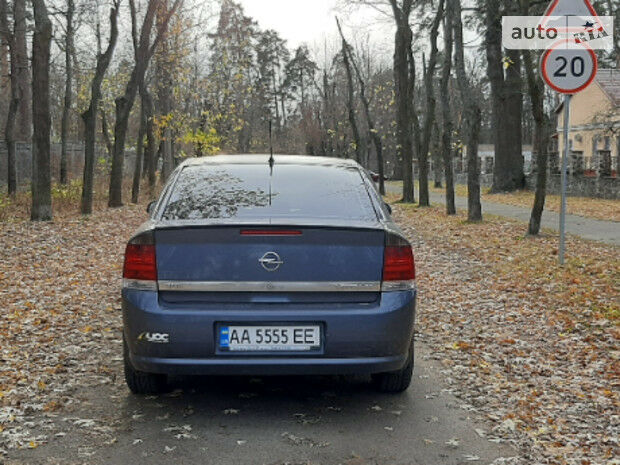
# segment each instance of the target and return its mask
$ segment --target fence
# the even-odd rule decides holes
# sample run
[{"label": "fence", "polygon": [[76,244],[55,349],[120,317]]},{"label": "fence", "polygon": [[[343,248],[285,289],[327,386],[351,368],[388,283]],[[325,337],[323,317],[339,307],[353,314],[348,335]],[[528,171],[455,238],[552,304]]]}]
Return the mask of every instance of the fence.
[{"label": "fence", "polygon": [[[576,176],[568,176],[567,181],[567,195],[574,197],[587,197],[609,199],[615,200],[620,199],[620,179],[616,177],[598,177]],[[557,174],[550,174],[547,179],[547,193],[555,195],[561,195],[561,175]],[[527,189],[534,190],[536,185],[536,173],[526,176]]]},{"label": "fence", "polygon": [[[16,142],[16,168],[18,185],[22,187],[27,186],[31,179],[32,171],[32,147],[30,143]],[[81,179],[83,174],[84,162],[84,147],[83,143],[76,143],[72,142],[67,144],[67,169],[68,179]],[[105,147],[101,146],[96,146],[96,169],[99,174],[107,174],[110,166],[110,160],[109,155]],[[52,178],[55,182],[59,179],[60,167],[61,144],[55,143],[51,145],[51,166]],[[7,151],[5,142],[3,140],[0,144],[0,186],[6,185],[7,181]],[[125,176],[133,176],[135,161],[135,149],[127,149],[125,152]]]}]

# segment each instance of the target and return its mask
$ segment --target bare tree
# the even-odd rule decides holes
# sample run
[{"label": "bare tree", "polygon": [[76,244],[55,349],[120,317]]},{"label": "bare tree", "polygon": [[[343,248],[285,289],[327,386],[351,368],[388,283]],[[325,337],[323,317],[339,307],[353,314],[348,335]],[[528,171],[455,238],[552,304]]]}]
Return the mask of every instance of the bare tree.
[{"label": "bare tree", "polygon": [[[169,0],[161,0],[161,3],[156,12],[156,20],[157,28],[162,31],[162,35],[159,47],[161,47],[154,57],[155,67],[155,93],[156,99],[155,106],[159,114],[165,118],[173,112],[173,97],[172,93],[173,81],[171,74],[172,61],[170,56],[171,52],[170,39],[167,28],[163,23],[169,20],[167,19]],[[169,124],[165,124],[162,129],[161,146],[162,163],[161,178],[161,182],[165,183],[174,169],[175,165],[172,140],[173,134]]]},{"label": "bare tree", "polygon": [[481,121],[481,109],[475,96],[473,86],[466,73],[464,53],[463,30],[461,0],[448,0],[453,2],[454,14],[455,65],[460,92],[464,107],[463,125],[466,138],[467,152],[468,192],[468,219],[473,222],[482,221],[482,211],[480,197],[480,187],[478,157],[478,150]]},{"label": "bare tree", "polygon": [[50,54],[52,37],[52,26],[44,0],[33,0],[35,27],[33,38],[32,68],[33,72],[32,86],[33,106],[33,126],[34,130],[33,141],[32,207],[31,216],[32,221],[47,221],[52,219],[50,155],[50,143],[51,121],[50,108],[49,77]]},{"label": "bare tree", "polygon": [[[99,112],[99,105],[101,98],[101,89],[102,83],[113,56],[118,37],[118,12],[121,0],[114,0],[113,5],[110,11],[110,35],[107,48],[104,53],[98,52],[95,74],[91,83],[91,97],[89,108],[81,115],[85,125],[84,142],[85,140],[85,160],[81,208],[83,214],[92,214],[93,193],[94,185],[95,151],[97,120]],[[98,43],[101,43],[100,33],[98,28]],[[107,134],[107,129],[104,124],[104,130]]]},{"label": "bare tree", "polygon": [[75,26],[74,22],[75,8],[75,4],[74,0],[66,0],[66,9],[65,16],[66,24],[64,49],[65,55],[65,92],[63,110],[61,124],[61,147],[60,170],[60,184],[67,184],[67,161],[68,157],[67,153],[68,135],[70,123],[70,116],[73,103],[73,64],[74,44]]},{"label": "bare tree", "polygon": [[170,10],[166,12],[164,20],[158,24],[156,37],[151,44],[151,32],[153,28],[156,13],[161,0],[149,0],[149,1],[138,39],[135,0],[130,0],[132,23],[132,34],[134,43],[135,63],[131,76],[126,86],[124,94],[116,99],[116,119],[114,133],[115,137],[110,180],[108,205],[113,208],[122,206],[122,183],[123,179],[125,143],[130,114],[140,85],[143,80],[150,61],[167,28],[170,19],[183,0],[176,0]]},{"label": "bare tree", "polygon": [[[349,60],[355,72],[360,89],[359,95],[364,109],[368,127],[369,135],[374,144],[377,157],[379,180],[379,189],[381,194],[385,195],[384,159],[383,154],[383,145],[379,134],[376,128],[370,109],[370,103],[366,93],[366,83],[363,78],[350,45],[347,48],[349,55]],[[340,30],[343,41],[346,43],[346,39]]]},{"label": "bare tree", "polygon": [[428,155],[431,141],[433,124],[435,117],[436,100],[434,86],[434,80],[437,62],[438,49],[437,44],[438,36],[438,32],[444,13],[444,0],[440,0],[435,17],[431,25],[430,34],[430,54],[428,64],[424,73],[424,80],[426,92],[426,103],[424,123],[422,128],[420,145],[417,150],[418,154],[419,170],[419,202],[420,206],[430,206],[429,187],[428,183],[429,175],[429,170]]},{"label": "bare tree", "polygon": [[446,4],[446,15],[443,28],[444,32],[444,53],[442,70],[442,74],[440,82],[440,93],[442,116],[443,127],[441,139],[441,148],[446,186],[446,211],[448,215],[456,215],[455,196],[454,187],[452,137],[453,128],[449,87],[451,75],[453,44],[453,30],[454,6],[452,1],[448,0]]},{"label": "bare tree", "polygon": [[26,4],[25,0],[16,0],[13,4],[15,57],[16,63],[17,83],[19,87],[20,100],[18,106],[15,137],[22,142],[29,142],[31,138],[33,129],[32,110],[32,96],[30,66],[27,44],[27,21]]},{"label": "bare tree", "polygon": [[352,68],[350,62],[350,53],[349,46],[343,35],[339,20],[336,18],[337,26],[342,39],[342,57],[346,72],[347,80],[348,97],[347,101],[348,117],[352,132],[355,146],[356,161],[361,164],[362,160],[361,151],[362,151],[360,134],[355,114],[355,91]]},{"label": "bare tree", "polygon": [[13,5],[13,28],[9,22],[8,15],[9,9],[6,0],[0,0],[0,27],[2,31],[2,36],[9,48],[10,60],[10,82],[11,92],[9,101],[5,131],[5,140],[7,148],[7,179],[8,195],[15,196],[17,189],[16,148],[15,143],[18,138],[26,142],[30,137],[30,128],[32,124],[30,117],[30,96],[28,64],[26,45],[26,13],[25,0],[14,0]]},{"label": "bare tree", "polygon": [[17,176],[14,135],[15,119],[21,96],[19,91],[20,89],[18,81],[14,33],[10,26],[8,18],[8,6],[6,0],[0,0],[0,26],[2,30],[2,38],[8,46],[10,58],[10,79],[11,93],[9,101],[5,131],[5,141],[7,148],[7,179],[8,195],[15,196],[17,189]]},{"label": "bare tree", "polygon": [[400,3],[396,0],[390,0],[396,26],[395,40],[394,67],[395,90],[397,105],[397,135],[403,182],[403,203],[415,203],[415,198],[412,167],[413,163],[413,143],[411,134],[412,122],[412,112],[415,77],[415,65],[411,48],[412,44],[412,33],[409,21],[411,14],[413,0],[404,0]]},{"label": "bare tree", "polygon": [[155,184],[156,165],[154,160],[155,148],[155,140],[153,116],[153,103],[146,82],[140,85],[139,89],[141,100],[141,116],[136,152],[136,156],[133,179],[132,192],[132,203],[138,203],[140,192],[140,181],[144,173],[147,177],[151,192]]}]

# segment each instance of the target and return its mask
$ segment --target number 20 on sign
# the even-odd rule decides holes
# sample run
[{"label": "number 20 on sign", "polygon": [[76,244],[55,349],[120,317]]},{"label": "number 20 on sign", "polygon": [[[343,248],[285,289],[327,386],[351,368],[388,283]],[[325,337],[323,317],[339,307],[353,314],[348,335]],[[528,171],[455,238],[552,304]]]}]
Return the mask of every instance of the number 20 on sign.
[{"label": "number 20 on sign", "polygon": [[561,41],[544,52],[541,58],[541,69],[543,80],[554,90],[560,93],[572,95],[581,91],[588,87],[594,80],[597,72],[598,64],[597,58],[595,52],[590,48],[586,46],[577,46],[574,44],[569,45],[566,41]]}]

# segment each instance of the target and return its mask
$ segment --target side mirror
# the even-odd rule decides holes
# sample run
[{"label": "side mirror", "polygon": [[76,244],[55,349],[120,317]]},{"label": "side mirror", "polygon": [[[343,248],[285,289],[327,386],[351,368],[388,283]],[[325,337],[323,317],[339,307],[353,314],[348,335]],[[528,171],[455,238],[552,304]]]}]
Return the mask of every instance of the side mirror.
[{"label": "side mirror", "polygon": [[390,215],[394,212],[393,211],[391,205],[387,203],[384,203],[384,204]]},{"label": "side mirror", "polygon": [[148,205],[146,210],[149,215],[151,215],[154,209],[157,202],[155,201],[150,201]]}]

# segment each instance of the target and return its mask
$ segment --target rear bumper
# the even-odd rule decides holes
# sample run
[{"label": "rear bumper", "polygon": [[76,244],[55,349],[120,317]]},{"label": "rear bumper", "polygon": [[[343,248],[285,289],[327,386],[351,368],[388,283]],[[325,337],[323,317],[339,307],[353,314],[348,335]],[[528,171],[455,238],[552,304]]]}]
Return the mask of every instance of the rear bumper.
[{"label": "rear bumper", "polygon": [[163,373],[173,375],[236,375],[240,376],[249,375],[259,376],[280,375],[323,375],[368,374],[391,371],[402,368],[406,361],[406,355],[401,355],[386,357],[354,358],[341,359],[327,358],[279,358],[237,358],[215,359],[181,359],[157,358],[131,355],[131,363],[139,370],[154,373]]},{"label": "rear bumper", "polygon": [[[413,336],[416,293],[412,291],[383,293],[379,300],[372,304],[356,304],[306,305],[266,304],[240,305],[238,309],[229,304],[222,304],[219,309],[215,304],[198,304],[180,309],[160,301],[156,292],[124,289],[122,302],[125,338],[131,363],[137,370],[174,375],[312,375],[335,374],[368,374],[397,370],[405,365]],[[220,353],[217,346],[216,330],[219,323],[236,324],[262,323],[266,324],[313,323],[323,327],[323,345],[320,351],[310,353],[273,355]],[[151,343],[139,336],[145,333],[168,335],[167,343]]]}]

